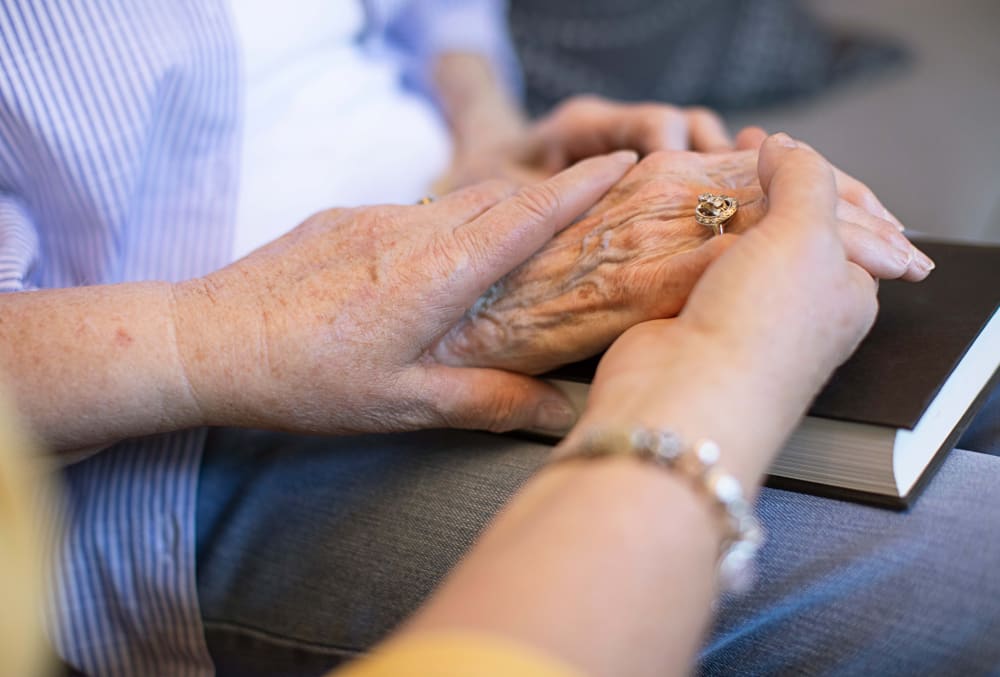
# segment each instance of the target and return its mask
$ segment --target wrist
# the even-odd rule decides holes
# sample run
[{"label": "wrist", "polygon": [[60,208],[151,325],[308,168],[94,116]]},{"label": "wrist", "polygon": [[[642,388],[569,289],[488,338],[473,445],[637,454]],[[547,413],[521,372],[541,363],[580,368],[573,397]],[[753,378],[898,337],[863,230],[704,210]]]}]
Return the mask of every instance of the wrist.
[{"label": "wrist", "polygon": [[[735,475],[752,494],[770,462],[797,421],[805,404],[788,395],[754,356],[720,336],[702,334],[675,321],[641,338],[660,346],[657,351],[651,345],[648,354],[663,354],[662,344],[670,345],[669,358],[653,364],[644,363],[622,368],[617,359],[602,367],[598,375],[600,382],[591,392],[591,400],[578,428],[581,432],[591,426],[619,425],[627,427],[637,425],[673,431],[686,440],[711,439],[721,445],[724,469]],[[642,353],[633,342],[628,348],[630,353]],[[656,372],[655,380],[649,377],[651,369]]]},{"label": "wrist", "polygon": [[454,152],[455,157],[474,157],[484,149],[491,149],[513,143],[524,134],[526,126],[526,120],[512,97],[498,82],[488,61],[479,55],[459,53],[448,53],[438,58],[434,77],[443,109],[453,134]]},{"label": "wrist", "polygon": [[451,119],[454,146],[453,155],[458,158],[477,158],[482,152],[494,152],[499,148],[515,148],[526,132],[526,123],[515,108],[500,93],[490,93],[465,108]]},{"label": "wrist", "polygon": [[244,352],[244,347],[253,343],[244,318],[227,302],[228,290],[217,285],[213,279],[205,277],[172,284],[171,291],[172,328],[177,360],[177,371],[196,425],[253,425],[246,403],[252,400],[254,390],[251,377],[258,362]]}]

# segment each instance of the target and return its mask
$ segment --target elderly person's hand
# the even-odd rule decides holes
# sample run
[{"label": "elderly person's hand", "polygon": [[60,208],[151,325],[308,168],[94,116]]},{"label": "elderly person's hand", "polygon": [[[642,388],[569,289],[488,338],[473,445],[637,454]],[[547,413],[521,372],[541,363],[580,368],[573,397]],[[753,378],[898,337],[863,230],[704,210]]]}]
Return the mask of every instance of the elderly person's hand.
[{"label": "elderly person's hand", "polygon": [[504,134],[483,134],[471,137],[458,144],[451,169],[436,188],[441,192],[485,179],[501,177],[525,183],[541,180],[585,158],[622,149],[634,149],[642,155],[667,150],[724,151],[733,149],[733,142],[719,116],[711,110],[699,107],[683,108],[661,103],[628,104],[609,101],[595,96],[578,96],[570,99],[536,122],[525,126],[504,126]]},{"label": "elderly person's hand", "polygon": [[442,365],[429,350],[497,280],[533,254],[559,230],[591,206],[636,163],[636,154],[627,151],[583,161],[546,182],[516,190],[508,183],[493,182],[458,191],[431,205],[374,207],[320,212],[286,235],[223,270],[177,286],[177,341],[192,393],[204,423],[264,427],[302,431],[348,433],[438,427],[505,429],[538,426],[558,429],[572,422],[573,414],[557,391],[539,380],[499,370]]},{"label": "elderly person's hand", "polygon": [[[769,209],[757,175],[757,149],[722,153],[662,152],[647,156],[582,219],[559,234],[537,254],[489,290],[455,328],[434,348],[434,356],[448,364],[489,366],[537,374],[602,350],[630,326],[647,319],[671,317],[681,310],[691,290],[709,263],[741,236],[733,234],[717,236],[694,220],[694,211],[700,192],[724,193],[738,198],[740,207],[726,230],[742,234],[760,221]],[[837,171],[836,224],[848,256],[878,278],[918,280],[926,276],[933,264],[904,237],[897,222],[862,183]],[[751,130],[743,135],[746,145],[759,146],[762,132]]]},{"label": "elderly person's hand", "polygon": [[[736,469],[755,468],[744,480],[752,482],[767,463],[763,454],[773,454],[835,367],[844,361],[871,327],[877,309],[876,284],[870,267],[852,262],[840,213],[834,169],[806,145],[780,133],[766,141],[759,160],[760,179],[770,204],[759,225],[743,235],[699,279],[678,318],[642,323],[628,330],[612,346],[601,361],[587,409],[603,424],[647,424],[661,427],[666,419],[681,432],[694,437],[709,435],[731,450],[726,463]],[[656,372],[665,382],[686,384],[665,392],[648,376]]]}]

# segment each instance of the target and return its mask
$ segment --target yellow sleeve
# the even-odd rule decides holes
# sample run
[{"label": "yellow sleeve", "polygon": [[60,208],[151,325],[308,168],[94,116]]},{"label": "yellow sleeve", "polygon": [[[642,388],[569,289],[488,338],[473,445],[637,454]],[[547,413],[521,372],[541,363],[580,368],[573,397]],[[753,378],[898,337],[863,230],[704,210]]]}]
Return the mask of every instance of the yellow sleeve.
[{"label": "yellow sleeve", "polygon": [[333,673],[330,677],[404,677],[408,676],[433,677],[507,677],[514,675],[521,677],[582,677],[582,673],[536,650],[511,642],[487,636],[463,633],[428,633],[390,642],[374,652]]}]

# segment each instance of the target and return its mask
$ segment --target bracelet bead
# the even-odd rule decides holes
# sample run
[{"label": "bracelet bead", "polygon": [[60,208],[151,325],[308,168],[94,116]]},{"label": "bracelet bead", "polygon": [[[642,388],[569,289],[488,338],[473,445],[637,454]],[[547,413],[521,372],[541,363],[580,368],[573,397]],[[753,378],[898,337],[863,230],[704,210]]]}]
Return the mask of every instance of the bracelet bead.
[{"label": "bracelet bead", "polygon": [[631,455],[678,473],[691,481],[699,493],[707,497],[722,517],[725,529],[720,548],[718,567],[720,585],[725,591],[743,592],[753,583],[753,563],[757,552],[764,542],[764,532],[745,496],[744,489],[736,477],[720,469],[717,465],[721,457],[721,449],[713,440],[703,439],[692,445],[687,444],[675,432],[642,427],[627,428],[599,428],[588,431],[575,446],[557,448],[553,461],[575,458],[593,458],[611,455]]}]

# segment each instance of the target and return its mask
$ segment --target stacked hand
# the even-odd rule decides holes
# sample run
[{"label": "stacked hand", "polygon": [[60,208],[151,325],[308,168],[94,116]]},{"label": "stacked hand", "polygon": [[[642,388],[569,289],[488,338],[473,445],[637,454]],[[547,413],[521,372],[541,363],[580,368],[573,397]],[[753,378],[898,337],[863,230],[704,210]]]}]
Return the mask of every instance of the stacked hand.
[{"label": "stacked hand", "polygon": [[744,234],[703,274],[678,319],[642,323],[626,331],[607,352],[598,369],[582,428],[591,423],[632,425],[638,423],[676,429],[689,438],[712,436],[729,452],[725,463],[751,483],[830,374],[854,349],[870,327],[877,312],[875,266],[852,262],[838,213],[837,185],[833,169],[814,151],[782,134],[766,141],[759,158],[759,176],[768,201],[768,212],[758,225]]},{"label": "stacked hand", "polygon": [[[654,152],[637,165],[631,151],[585,160],[543,182],[520,187],[498,180],[458,191],[429,206],[390,206],[320,212],[284,237],[220,272],[177,286],[177,338],[192,397],[205,423],[259,426],[314,432],[369,432],[445,426],[502,430],[524,427],[565,428],[575,415],[555,389],[527,376],[603,349],[632,324],[677,314],[709,263],[746,235],[714,237],[691,216],[699,193],[709,191],[734,194],[742,203],[731,227],[748,235],[769,212],[768,175],[757,170],[756,149],[709,154]],[[831,205],[837,257],[843,255],[877,277],[920,278],[927,274],[917,253],[868,190],[838,172]],[[803,203],[803,212],[824,214],[825,204]]]},{"label": "stacked hand", "polygon": [[[739,208],[726,230],[742,234],[760,222],[770,209],[758,178],[757,148],[765,136],[758,130],[746,130],[737,141],[748,150],[715,153],[663,152],[649,154],[579,221],[558,234],[541,251],[492,287],[433,351],[436,358],[448,364],[490,366],[536,374],[601,351],[630,326],[647,319],[676,316],[707,266],[739,238],[739,234],[714,237],[712,231],[694,221],[694,211],[700,192],[724,193],[738,198]],[[920,280],[929,272],[929,260],[903,236],[898,222],[862,183],[836,171],[836,230],[849,258],[882,279]]]}]

